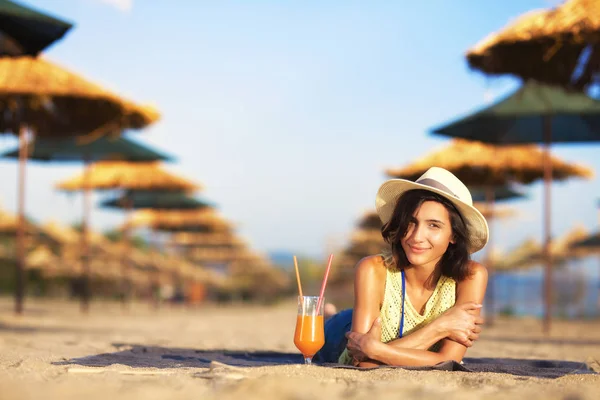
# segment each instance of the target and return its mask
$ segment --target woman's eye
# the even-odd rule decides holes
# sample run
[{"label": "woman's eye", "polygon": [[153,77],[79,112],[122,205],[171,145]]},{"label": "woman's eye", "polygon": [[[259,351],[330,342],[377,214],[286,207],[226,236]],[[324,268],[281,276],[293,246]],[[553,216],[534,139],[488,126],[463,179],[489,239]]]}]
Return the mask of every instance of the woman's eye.
[{"label": "woman's eye", "polygon": [[433,228],[439,229],[441,227],[437,224],[432,224],[434,223],[430,224],[430,227]]}]

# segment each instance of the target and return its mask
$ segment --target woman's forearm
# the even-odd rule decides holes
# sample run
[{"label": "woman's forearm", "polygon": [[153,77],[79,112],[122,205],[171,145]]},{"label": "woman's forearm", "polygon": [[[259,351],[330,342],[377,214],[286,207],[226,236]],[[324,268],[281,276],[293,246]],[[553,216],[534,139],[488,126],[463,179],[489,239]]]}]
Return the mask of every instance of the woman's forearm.
[{"label": "woman's forearm", "polygon": [[453,358],[443,354],[424,350],[396,347],[380,342],[369,355],[370,359],[380,362],[387,365],[398,366],[425,366],[434,365]]},{"label": "woman's forearm", "polygon": [[434,344],[447,337],[447,333],[438,320],[434,320],[433,322],[417,330],[406,336],[389,342],[387,344],[397,348],[425,350],[429,349]]}]

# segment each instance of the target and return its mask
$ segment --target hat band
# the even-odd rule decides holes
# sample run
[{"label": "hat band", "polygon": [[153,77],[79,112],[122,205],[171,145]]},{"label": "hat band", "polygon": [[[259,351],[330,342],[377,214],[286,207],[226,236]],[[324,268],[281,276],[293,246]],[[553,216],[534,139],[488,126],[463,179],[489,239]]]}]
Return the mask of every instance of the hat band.
[{"label": "hat band", "polygon": [[424,179],[416,181],[416,183],[423,185],[432,187],[443,191],[455,197],[460,200],[460,198],[444,185],[437,181],[433,179],[427,178]]}]

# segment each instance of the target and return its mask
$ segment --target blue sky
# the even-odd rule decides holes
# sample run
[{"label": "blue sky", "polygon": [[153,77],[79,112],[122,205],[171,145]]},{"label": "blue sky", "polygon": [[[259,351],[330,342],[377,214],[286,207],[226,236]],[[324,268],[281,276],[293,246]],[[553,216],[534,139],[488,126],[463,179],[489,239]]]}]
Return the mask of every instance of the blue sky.
[{"label": "blue sky", "polygon": [[[222,214],[236,223],[240,232],[260,251],[287,249],[298,253],[321,255],[332,245],[343,245],[356,221],[364,211],[373,207],[376,189],[385,179],[384,168],[405,165],[448,142],[446,138],[432,136],[429,129],[472,110],[516,87],[513,79],[490,79],[468,69],[463,54],[471,45],[525,11],[552,6],[556,1],[519,0],[488,2],[313,1],[293,2],[269,1],[51,0],[30,0],[26,3],[76,23],[75,29],[48,51],[46,57],[136,101],[155,103],[163,113],[162,121],[134,137],[176,156],[179,161],[167,167],[205,185],[200,195],[217,204]],[[32,165],[28,170],[27,212],[39,220],[77,221],[81,214],[80,198],[53,191],[52,184],[80,172],[79,166]],[[579,223],[591,230],[598,226],[597,200],[600,194],[598,179],[554,185],[553,232],[558,236]],[[521,216],[496,225],[495,242],[504,249],[531,235],[541,240],[541,183],[528,188],[530,200],[514,204]],[[553,146],[554,155],[581,163],[600,171],[599,146]],[[1,204],[13,212],[16,208],[16,167],[12,161],[0,162]],[[106,229],[124,221],[120,213],[94,210],[92,223],[95,229]],[[10,137],[0,137],[0,150],[17,143]]]}]

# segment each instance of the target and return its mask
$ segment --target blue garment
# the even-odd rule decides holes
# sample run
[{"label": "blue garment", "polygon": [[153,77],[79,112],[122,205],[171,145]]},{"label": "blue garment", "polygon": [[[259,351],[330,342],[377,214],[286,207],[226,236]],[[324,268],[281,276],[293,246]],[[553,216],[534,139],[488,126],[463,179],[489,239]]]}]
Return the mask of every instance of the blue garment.
[{"label": "blue garment", "polygon": [[336,314],[325,322],[324,329],[325,344],[313,358],[314,361],[328,363],[337,363],[340,356],[346,347],[347,341],[345,334],[351,330],[353,310],[351,309],[346,309]]}]

